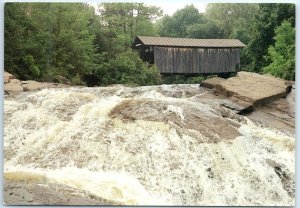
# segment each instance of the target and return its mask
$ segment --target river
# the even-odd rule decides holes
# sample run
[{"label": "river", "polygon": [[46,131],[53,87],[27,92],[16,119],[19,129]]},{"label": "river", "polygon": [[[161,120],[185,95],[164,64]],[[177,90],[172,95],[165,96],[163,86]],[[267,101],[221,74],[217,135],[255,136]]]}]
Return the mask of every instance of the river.
[{"label": "river", "polygon": [[51,183],[63,184],[95,195],[119,204],[134,205],[215,205],[248,206],[262,205],[275,206],[295,206],[295,135],[271,128],[263,127],[243,116],[234,113],[220,107],[219,103],[222,98],[214,98],[210,91],[195,85],[167,85],[138,87],[132,88],[120,85],[107,87],[73,87],[62,89],[45,89],[34,92],[25,92],[12,96],[6,96],[4,102],[4,174],[6,179],[32,181],[47,185]]}]

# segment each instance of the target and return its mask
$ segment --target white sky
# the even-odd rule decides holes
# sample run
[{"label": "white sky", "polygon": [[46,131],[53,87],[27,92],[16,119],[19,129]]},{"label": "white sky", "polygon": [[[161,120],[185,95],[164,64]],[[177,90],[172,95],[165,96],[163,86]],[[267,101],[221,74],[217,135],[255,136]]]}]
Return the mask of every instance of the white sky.
[{"label": "white sky", "polygon": [[193,4],[199,11],[201,13],[205,12],[205,10],[207,3],[196,2],[190,1],[191,2],[185,1],[187,2],[179,2],[170,4],[162,2],[163,3],[156,3],[155,5],[160,7],[164,11],[164,15],[165,14],[171,15],[178,10],[183,8],[187,5]]},{"label": "white sky", "polygon": [[173,14],[178,10],[183,8],[187,5],[191,5],[192,4],[198,9],[200,13],[204,13],[207,5],[207,3],[203,3],[195,1],[188,1],[180,2],[170,3],[163,1],[159,2],[161,3],[157,2],[152,3],[148,3],[144,2],[146,3],[144,4],[157,6],[163,9],[164,14],[172,15]]},{"label": "white sky", "polygon": [[[204,3],[198,2],[195,0],[189,0],[181,2],[176,2],[160,1],[161,2],[146,0],[147,1],[143,0],[145,1],[140,1],[142,2],[146,5],[158,6],[159,7],[163,10],[164,14],[172,15],[173,14],[178,10],[183,8],[187,5],[189,5],[193,4],[199,11],[201,13],[205,12],[205,9],[207,5],[207,3]],[[91,5],[95,6],[98,4],[95,2],[90,2]],[[101,1],[104,2],[108,2],[106,1]],[[118,2],[122,2],[124,1],[120,1]],[[111,2],[113,2],[112,0]],[[100,3],[99,1],[98,3]]]}]

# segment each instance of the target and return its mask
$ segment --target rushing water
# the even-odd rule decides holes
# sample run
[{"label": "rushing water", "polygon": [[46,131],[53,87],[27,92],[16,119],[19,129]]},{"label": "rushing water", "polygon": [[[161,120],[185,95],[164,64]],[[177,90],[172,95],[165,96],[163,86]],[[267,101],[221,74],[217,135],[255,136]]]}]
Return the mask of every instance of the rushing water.
[{"label": "rushing water", "polygon": [[90,192],[96,195],[118,203],[130,205],[134,204],[141,205],[157,204],[170,205],[295,205],[295,137],[273,129],[262,128],[243,117],[221,108],[218,99],[210,99],[209,92],[195,85],[163,85],[133,88],[121,86],[90,88],[45,89],[37,92],[22,93],[16,96],[6,97],[4,103],[4,169],[6,178],[16,180],[37,181],[41,183],[59,183]]}]

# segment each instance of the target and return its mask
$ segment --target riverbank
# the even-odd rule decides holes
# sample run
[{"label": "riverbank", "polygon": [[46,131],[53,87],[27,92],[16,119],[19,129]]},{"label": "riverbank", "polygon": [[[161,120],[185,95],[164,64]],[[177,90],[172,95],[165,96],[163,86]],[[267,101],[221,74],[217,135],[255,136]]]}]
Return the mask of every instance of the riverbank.
[{"label": "riverbank", "polygon": [[4,84],[4,94],[14,94],[19,93],[25,91],[35,91],[47,88],[66,88],[71,86],[68,84],[59,83],[45,82],[39,82],[32,80],[30,80],[22,81],[18,79],[17,80],[15,76],[5,71],[4,72],[3,76]]}]

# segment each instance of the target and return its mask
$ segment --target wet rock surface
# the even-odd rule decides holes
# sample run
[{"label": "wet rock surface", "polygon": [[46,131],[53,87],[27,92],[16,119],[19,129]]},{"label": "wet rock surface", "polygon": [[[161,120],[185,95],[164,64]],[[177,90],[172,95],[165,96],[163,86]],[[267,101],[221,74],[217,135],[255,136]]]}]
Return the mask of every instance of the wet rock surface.
[{"label": "wet rock surface", "polygon": [[8,82],[4,84],[4,91],[8,93],[8,92],[13,93],[19,92],[23,91],[23,89],[21,81],[17,79],[9,79],[9,81],[6,81]]},{"label": "wet rock surface", "polygon": [[68,205],[66,206],[75,205],[91,205],[119,205],[111,201],[100,198],[91,193],[73,188],[65,185],[52,183],[46,184],[35,182],[30,182],[20,181],[5,179],[3,188],[4,194],[4,204],[9,205]]},{"label": "wet rock surface", "polygon": [[246,115],[248,118],[262,126],[267,127],[275,128],[280,130],[291,134],[295,134],[295,108],[296,110],[295,101],[295,89],[293,88],[286,98],[281,98],[258,107],[252,112]]},{"label": "wet rock surface", "polygon": [[277,174],[281,181],[284,188],[288,193],[291,197],[295,197],[295,175],[286,172],[286,168],[285,165],[279,164],[272,160],[268,159],[267,158],[266,163],[271,167],[273,168],[275,173]]},{"label": "wet rock surface", "polygon": [[228,96],[233,96],[239,99],[255,104],[255,105],[279,98],[285,97],[287,95],[289,86],[285,80],[281,79],[268,75],[262,75],[254,73],[246,72],[238,72],[237,76],[229,78],[220,84],[222,88],[221,91]]},{"label": "wet rock surface", "polygon": [[53,83],[47,82],[38,82],[33,80],[21,81],[17,79],[16,78],[15,76],[5,71],[4,72],[4,90],[5,94],[12,94],[19,93],[25,91],[34,91],[43,89],[48,88],[65,88],[70,86],[66,84]]},{"label": "wet rock surface", "polygon": [[221,78],[213,78],[206,80],[201,83],[201,86],[207,87],[213,89],[217,91],[225,96],[235,104],[228,104],[225,106],[234,110],[238,113],[244,114],[246,112],[250,112],[254,107],[263,105],[277,99],[286,97],[290,91],[293,83],[268,75],[262,75],[255,73],[241,71],[243,72],[238,72],[237,77],[232,77],[225,80]]},{"label": "wet rock surface", "polygon": [[114,118],[119,118],[125,121],[129,121],[133,122],[136,120],[141,120],[161,122],[173,125],[179,134],[187,134],[196,137],[195,131],[199,133],[199,135],[204,135],[204,137],[199,137],[199,142],[216,142],[224,140],[233,139],[240,135],[237,129],[240,125],[237,123],[231,122],[223,118],[218,117],[216,112],[207,110],[205,111],[206,106],[200,104],[196,105],[193,103],[186,103],[184,102],[180,103],[169,101],[164,102],[160,101],[154,101],[150,99],[130,99],[132,100],[127,100],[118,105],[111,111],[109,115]]},{"label": "wet rock surface", "polygon": [[13,75],[5,71],[4,72],[3,76],[4,78],[4,83],[8,83],[10,79],[15,79],[17,78]]}]

